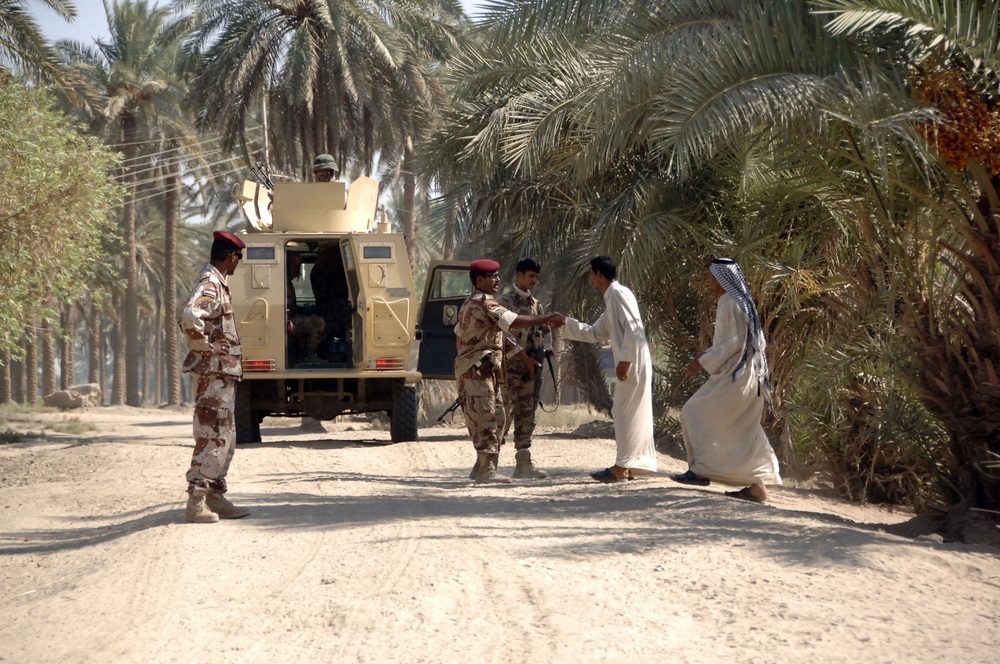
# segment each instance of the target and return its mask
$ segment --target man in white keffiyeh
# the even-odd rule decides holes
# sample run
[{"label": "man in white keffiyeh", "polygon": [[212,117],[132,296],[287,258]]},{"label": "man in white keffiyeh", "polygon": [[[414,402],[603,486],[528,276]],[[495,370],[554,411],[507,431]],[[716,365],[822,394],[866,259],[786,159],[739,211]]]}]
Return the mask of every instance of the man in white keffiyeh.
[{"label": "man in white keffiyeh", "polygon": [[695,376],[702,367],[710,374],[709,379],[684,405],[681,416],[682,431],[690,470],[670,477],[679,483],[706,486],[713,480],[726,484],[746,486],[739,491],[725,492],[729,496],[753,502],[764,502],[768,497],[766,486],[781,484],[778,463],[761,424],[764,402],[770,400],[770,385],[765,354],[766,344],[758,312],[740,268],[732,259],[719,258],[710,265],[712,287],[719,296],[712,346],[694,358],[688,368],[688,375]]}]

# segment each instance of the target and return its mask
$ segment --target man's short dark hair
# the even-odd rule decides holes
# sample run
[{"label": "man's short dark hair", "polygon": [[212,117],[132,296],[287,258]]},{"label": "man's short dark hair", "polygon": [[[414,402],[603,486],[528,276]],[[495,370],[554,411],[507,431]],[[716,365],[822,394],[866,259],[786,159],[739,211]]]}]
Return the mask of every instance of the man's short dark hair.
[{"label": "man's short dark hair", "polygon": [[607,279],[612,280],[617,278],[617,268],[615,262],[609,256],[597,256],[590,261],[590,267],[592,272],[598,272]]},{"label": "man's short dark hair", "polygon": [[236,253],[240,252],[240,248],[234,244],[226,240],[214,240],[212,246],[210,256],[210,261],[222,261],[227,259],[230,254]]},{"label": "man's short dark hair", "polygon": [[516,273],[541,272],[541,267],[539,262],[529,257],[520,260],[516,266]]}]

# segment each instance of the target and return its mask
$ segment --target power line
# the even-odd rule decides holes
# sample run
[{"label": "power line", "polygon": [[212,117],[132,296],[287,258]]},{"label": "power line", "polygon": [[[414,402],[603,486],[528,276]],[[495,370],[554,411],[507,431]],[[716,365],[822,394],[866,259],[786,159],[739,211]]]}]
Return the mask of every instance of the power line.
[{"label": "power line", "polygon": [[[167,166],[176,165],[188,162],[200,163],[200,159],[186,155],[182,155],[173,158],[165,159],[157,163],[138,170],[130,170],[127,174],[134,175],[140,175],[160,170]],[[220,148],[215,150],[200,153],[197,157],[210,157],[216,155],[223,154],[223,150]],[[236,157],[229,156],[226,160],[236,159]]]},{"label": "power line", "polygon": [[[138,203],[153,199],[162,195],[166,192],[166,188],[161,184],[159,187],[145,188],[143,192],[144,195],[136,197],[133,202]],[[240,166],[215,174],[219,177],[223,177],[245,171],[245,167]],[[154,179],[148,182],[162,182],[162,180]]]},{"label": "power line", "polygon": [[[107,146],[113,148],[148,144],[155,143],[159,143],[163,141],[163,137],[160,138],[143,140],[144,141],[138,141],[127,143],[120,143],[106,144]],[[200,138],[203,136],[198,134],[188,135],[184,134],[183,138]],[[258,126],[246,130],[247,133],[254,131],[258,131],[262,129],[262,127]],[[218,133],[218,138],[220,138],[224,135]]]},{"label": "power line", "polygon": [[[141,161],[168,154],[179,151],[184,151],[199,146],[214,142],[221,141],[224,136],[220,134],[216,136],[208,138],[203,141],[179,146],[156,152],[136,156],[127,160],[123,160],[123,164],[136,161]],[[250,144],[255,143],[261,139],[252,139]],[[255,131],[260,128],[254,128],[249,131]]]}]

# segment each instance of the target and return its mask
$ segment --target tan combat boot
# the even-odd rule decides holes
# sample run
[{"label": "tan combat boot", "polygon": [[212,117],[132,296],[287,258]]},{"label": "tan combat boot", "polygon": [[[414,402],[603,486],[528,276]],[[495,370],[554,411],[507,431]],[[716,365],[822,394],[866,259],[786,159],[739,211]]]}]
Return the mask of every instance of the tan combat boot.
[{"label": "tan combat boot", "polygon": [[250,509],[236,506],[227,499],[223,494],[209,493],[206,498],[206,504],[209,509],[223,519],[236,519],[245,517],[252,513]]},{"label": "tan combat boot", "polygon": [[219,521],[219,516],[207,507],[205,494],[190,494],[188,500],[185,513],[187,523],[214,523]]},{"label": "tan combat boot", "polygon": [[480,459],[477,451],[477,459],[472,469],[469,474],[469,480],[475,480],[479,474],[480,468]]},{"label": "tan combat boot", "polygon": [[478,484],[483,483],[502,483],[507,484],[511,483],[511,479],[498,474],[497,471],[498,453],[478,452],[478,462],[479,470],[474,481]]},{"label": "tan combat boot", "polygon": [[530,449],[523,449],[517,451],[515,455],[516,465],[512,475],[514,479],[539,479],[548,477],[547,472],[536,467],[532,462]]}]

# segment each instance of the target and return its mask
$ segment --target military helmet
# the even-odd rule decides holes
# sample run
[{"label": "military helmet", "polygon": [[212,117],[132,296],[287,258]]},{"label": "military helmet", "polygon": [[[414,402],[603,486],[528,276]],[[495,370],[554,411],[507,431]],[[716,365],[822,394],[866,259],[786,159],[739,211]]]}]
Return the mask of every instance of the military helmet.
[{"label": "military helmet", "polygon": [[339,168],[333,157],[329,154],[324,153],[317,156],[314,161],[312,169],[314,173],[323,170],[327,170],[335,172],[339,172]]}]

